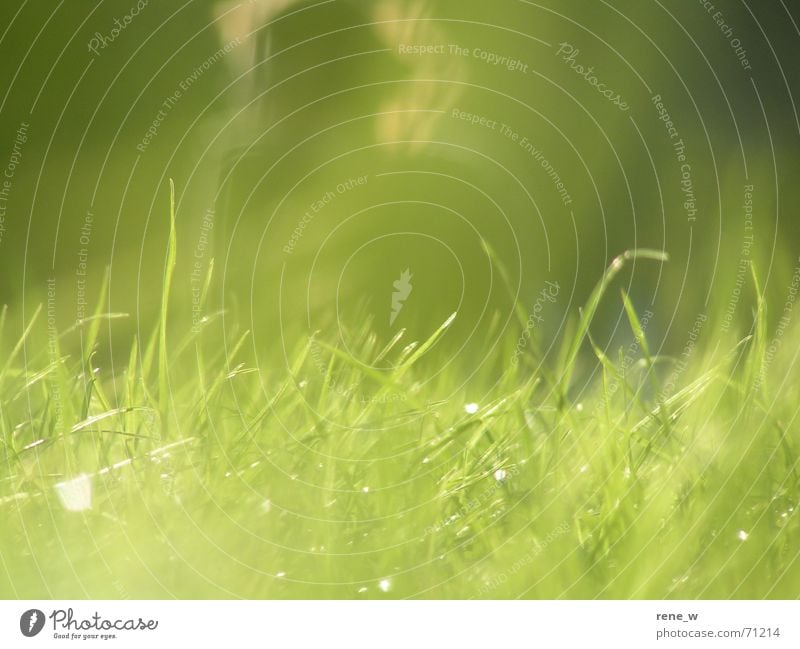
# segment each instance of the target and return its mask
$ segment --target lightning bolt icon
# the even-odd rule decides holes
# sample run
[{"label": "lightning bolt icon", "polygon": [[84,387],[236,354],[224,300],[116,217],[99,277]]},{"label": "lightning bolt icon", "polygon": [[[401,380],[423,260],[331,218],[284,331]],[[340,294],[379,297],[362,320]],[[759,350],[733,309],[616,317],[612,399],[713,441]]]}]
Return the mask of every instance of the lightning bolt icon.
[{"label": "lightning bolt icon", "polygon": [[403,304],[410,294],[413,289],[411,282],[413,276],[408,268],[402,274],[397,281],[393,282],[393,286],[396,290],[392,295],[392,310],[390,314],[390,325],[392,325],[403,307]]},{"label": "lightning bolt icon", "polygon": [[33,631],[32,630],[38,619],[38,615],[35,611],[31,613],[31,615],[29,619],[29,631]]}]

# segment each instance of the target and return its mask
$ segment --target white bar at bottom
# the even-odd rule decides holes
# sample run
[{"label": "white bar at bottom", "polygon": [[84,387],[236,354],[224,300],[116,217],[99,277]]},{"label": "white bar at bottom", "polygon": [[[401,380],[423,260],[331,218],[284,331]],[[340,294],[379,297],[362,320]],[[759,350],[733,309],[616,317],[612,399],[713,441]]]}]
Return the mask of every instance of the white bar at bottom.
[{"label": "white bar at bottom", "polygon": [[186,646],[239,648],[250,647],[346,647],[350,649],[413,649],[446,647],[492,649],[515,647],[734,647],[800,647],[800,602],[792,601],[334,601],[127,601],[0,601],[0,647],[97,646],[177,649]]}]

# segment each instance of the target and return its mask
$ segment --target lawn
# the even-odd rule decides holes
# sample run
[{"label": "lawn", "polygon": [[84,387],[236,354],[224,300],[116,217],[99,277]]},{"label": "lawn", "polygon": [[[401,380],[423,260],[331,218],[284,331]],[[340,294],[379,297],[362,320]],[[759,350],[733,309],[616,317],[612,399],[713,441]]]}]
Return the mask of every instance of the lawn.
[{"label": "lawn", "polygon": [[[126,316],[103,312],[105,292],[92,315],[68,331],[56,331],[45,301],[16,337],[13,312],[5,308],[2,319],[0,510],[5,524],[0,546],[0,595],[19,598],[796,598],[800,593],[796,399],[800,384],[794,352],[799,331],[786,320],[770,330],[766,304],[757,298],[748,333],[706,336],[687,330],[687,347],[672,357],[648,345],[647,327],[653,311],[633,305],[620,281],[632,264],[669,264],[666,254],[645,250],[624,253],[611,262],[585,306],[575,312],[546,350],[525,304],[517,304],[509,333],[487,332],[485,344],[494,361],[471,373],[456,361],[441,365],[441,347],[457,312],[422,340],[407,340],[402,331],[381,348],[369,318],[349,326],[360,347],[346,351],[317,331],[286,350],[286,367],[261,367],[251,348],[251,335],[223,311],[212,313],[191,329],[188,311],[171,312],[169,294],[178,243],[173,226],[166,259],[160,321],[131,340],[125,357],[111,355],[102,368],[97,361],[113,322]],[[604,304],[618,305],[630,343],[624,347],[600,346],[591,333],[597,311]],[[724,309],[718,308],[694,324],[719,331]],[[756,290],[756,270],[747,279]]]}]

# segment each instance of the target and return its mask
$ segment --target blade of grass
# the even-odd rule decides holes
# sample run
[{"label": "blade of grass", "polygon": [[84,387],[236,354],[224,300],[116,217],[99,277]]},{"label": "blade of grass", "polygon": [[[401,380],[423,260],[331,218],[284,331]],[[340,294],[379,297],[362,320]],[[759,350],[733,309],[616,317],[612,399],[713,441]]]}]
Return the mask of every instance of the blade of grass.
[{"label": "blade of grass", "polygon": [[174,182],[171,178],[169,182],[170,192],[169,233],[167,255],[162,290],[162,297],[159,327],[159,369],[158,373],[159,395],[159,410],[163,419],[162,426],[162,434],[167,426],[169,381],[168,370],[167,330],[169,298],[173,273],[176,265],[177,247],[176,236],[175,193]]},{"label": "blade of grass", "polygon": [[647,249],[627,250],[613,260],[592,292],[586,306],[582,311],[578,326],[573,338],[567,343],[569,351],[566,353],[560,388],[561,407],[566,406],[566,396],[569,390],[578,355],[587,332],[602,299],[609,286],[629,261],[633,261],[641,259],[665,262],[670,258],[665,252]]}]

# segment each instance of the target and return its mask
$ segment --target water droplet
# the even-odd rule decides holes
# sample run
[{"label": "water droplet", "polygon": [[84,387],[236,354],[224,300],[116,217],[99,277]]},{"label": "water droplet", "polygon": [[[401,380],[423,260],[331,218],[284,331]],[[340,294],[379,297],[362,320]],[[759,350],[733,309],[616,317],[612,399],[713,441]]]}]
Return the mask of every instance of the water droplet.
[{"label": "water droplet", "polygon": [[284,571],[280,571],[276,573],[276,577],[281,578],[285,577],[286,573]]},{"label": "water droplet", "polygon": [[86,510],[92,508],[92,489],[91,476],[82,474],[70,480],[59,483],[55,485],[55,490],[62,505],[66,510],[76,512]]},{"label": "water droplet", "polygon": [[389,591],[391,587],[391,583],[389,579],[383,579],[379,582],[379,586],[378,584],[380,590],[385,593]]},{"label": "water droplet", "polygon": [[369,492],[370,488],[368,486],[364,486],[362,489],[362,492],[367,493]]},{"label": "water droplet", "polygon": [[743,542],[747,540],[749,536],[747,532],[743,530],[739,530],[737,534],[737,538],[741,541]]},{"label": "water droplet", "polygon": [[363,593],[367,591],[368,590],[367,587],[360,587],[357,592],[359,593]]},{"label": "water droplet", "polygon": [[586,473],[588,470],[588,465],[583,465],[580,469],[580,473]]},{"label": "water droplet", "polygon": [[469,403],[464,406],[464,409],[466,413],[470,414],[474,414],[478,411],[479,407],[478,404],[473,402],[474,403]]},{"label": "water droplet", "polygon": [[269,513],[271,510],[271,502],[268,498],[261,503],[261,510],[265,513]]},{"label": "water droplet", "polygon": [[495,480],[499,482],[504,481],[507,476],[507,472],[503,469],[499,469],[495,471],[494,476]]}]

